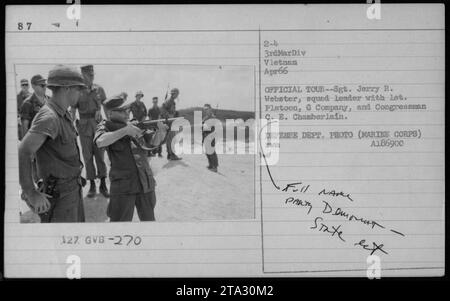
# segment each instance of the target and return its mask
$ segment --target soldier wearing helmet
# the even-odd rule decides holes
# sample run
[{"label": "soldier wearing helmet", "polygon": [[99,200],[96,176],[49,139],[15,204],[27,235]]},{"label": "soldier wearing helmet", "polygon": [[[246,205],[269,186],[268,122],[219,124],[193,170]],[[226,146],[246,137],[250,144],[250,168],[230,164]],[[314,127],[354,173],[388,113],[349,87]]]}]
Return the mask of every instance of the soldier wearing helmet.
[{"label": "soldier wearing helmet", "polygon": [[[34,117],[30,128],[19,145],[19,176],[24,198],[31,209],[40,215],[42,222],[85,222],[82,193],[82,180],[81,175],[82,165],[77,144],[77,132],[74,127],[72,118],[68,111],[69,106],[76,106],[82,92],[86,87],[81,73],[76,69],[62,65],[57,65],[48,73],[47,86],[52,91],[52,95]],[[35,157],[38,171],[38,177],[43,180],[43,187],[51,187],[45,184],[52,180],[52,187],[51,192],[38,190],[32,179],[32,164],[30,158]]]},{"label": "soldier wearing helmet", "polygon": [[[179,95],[179,91],[176,87],[170,90],[170,96],[165,100],[161,107],[161,117],[166,119],[171,118],[178,117],[178,113],[176,110],[176,105],[175,101]],[[172,141],[176,134],[176,131],[170,131],[167,136],[166,143],[167,153],[167,160],[182,160],[174,153],[172,149]],[[168,122],[168,126],[171,127],[171,122]]]},{"label": "soldier wearing helmet", "polygon": [[134,119],[140,122],[145,120],[147,115],[147,109],[145,105],[141,100],[144,96],[144,93],[141,91],[137,91],[135,96],[135,100],[130,106],[131,111],[133,115],[133,119]]}]

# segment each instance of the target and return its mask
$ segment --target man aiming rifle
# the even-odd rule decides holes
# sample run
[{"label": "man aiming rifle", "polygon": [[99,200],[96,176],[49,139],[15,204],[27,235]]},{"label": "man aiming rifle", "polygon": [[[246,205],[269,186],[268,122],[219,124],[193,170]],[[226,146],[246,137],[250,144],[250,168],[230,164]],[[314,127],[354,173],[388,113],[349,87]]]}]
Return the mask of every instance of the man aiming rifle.
[{"label": "man aiming rifle", "polygon": [[110,200],[107,211],[111,222],[124,221],[132,221],[135,206],[141,221],[155,221],[154,209],[156,204],[155,187],[156,183],[147,158],[147,152],[160,143],[167,129],[160,121],[158,125],[158,130],[153,132],[146,129],[146,124],[129,122],[130,104],[126,102],[122,95],[118,95],[106,100],[103,105],[108,119],[101,122],[97,128],[94,141],[99,148],[106,148],[111,161],[110,178]]}]

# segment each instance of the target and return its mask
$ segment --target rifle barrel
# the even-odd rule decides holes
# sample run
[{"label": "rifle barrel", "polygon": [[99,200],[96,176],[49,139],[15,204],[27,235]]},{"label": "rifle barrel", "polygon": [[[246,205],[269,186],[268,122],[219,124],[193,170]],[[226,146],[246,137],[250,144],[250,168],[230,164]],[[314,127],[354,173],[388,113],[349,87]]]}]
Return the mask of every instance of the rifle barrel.
[{"label": "rifle barrel", "polygon": [[152,124],[160,122],[170,121],[174,121],[175,120],[185,118],[183,117],[176,117],[174,118],[160,119],[154,120],[150,120],[142,121],[143,124]]}]

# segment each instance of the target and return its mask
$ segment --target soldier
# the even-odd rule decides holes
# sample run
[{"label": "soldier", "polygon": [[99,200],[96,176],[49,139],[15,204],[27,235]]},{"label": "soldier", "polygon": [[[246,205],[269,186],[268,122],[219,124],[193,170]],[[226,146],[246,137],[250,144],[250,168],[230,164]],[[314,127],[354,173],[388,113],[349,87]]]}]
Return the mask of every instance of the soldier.
[{"label": "soldier", "polygon": [[[148,110],[148,114],[149,120],[156,120],[160,118],[160,109],[158,106],[158,97],[154,97],[153,96],[152,101],[153,106]],[[162,157],[162,146],[160,145],[155,149],[154,153],[158,153],[158,157]]]},{"label": "soldier", "polygon": [[[175,99],[179,96],[179,91],[177,88],[173,88],[170,92],[170,97],[166,99],[161,108],[161,117],[166,119],[171,118],[178,117],[178,113],[176,110],[176,106]],[[172,141],[176,134],[176,131],[171,130],[168,134],[166,139],[167,157],[168,160],[181,160],[181,158],[176,155],[173,151],[171,145]],[[169,129],[171,125],[171,122],[168,122]]]},{"label": "soldier", "polygon": [[21,83],[21,91],[18,93],[17,98],[17,108],[18,128],[18,136],[19,140],[21,140],[24,134],[22,132],[22,127],[20,115],[20,109],[25,99],[29,97],[31,94],[29,91],[29,84],[27,79],[22,79],[20,83]]},{"label": "soldier", "polygon": [[158,106],[158,97],[153,97],[152,100],[152,107],[148,110],[148,114],[149,120],[156,120],[160,118],[160,114],[161,112],[159,107]]},{"label": "soldier", "polygon": [[[29,129],[33,120],[35,116],[48,99],[48,96],[45,94],[46,90],[46,79],[39,74],[31,77],[31,82],[34,93],[25,99],[20,109],[20,114],[22,129],[21,134],[25,135]],[[38,179],[37,170],[35,158],[32,159],[33,165],[32,169],[33,173],[33,178],[36,182]]]},{"label": "soldier", "polygon": [[[97,147],[93,142],[94,135],[98,124],[102,119],[101,112],[101,104],[106,98],[105,93],[102,87],[93,83],[94,77],[94,70],[92,64],[80,67],[88,88],[82,95],[79,101],[72,109],[72,115],[75,120],[75,111],[78,109],[80,119],[76,121],[77,128],[79,133],[85,167],[86,167],[86,177],[90,182],[90,188],[87,197],[94,197],[96,193],[96,188],[95,179],[98,177],[101,181],[99,189],[101,194],[105,197],[109,197],[108,190],[106,184],[106,165],[104,161],[104,150]],[[94,165],[94,157],[97,169],[97,176],[96,173],[96,169]]]},{"label": "soldier", "polygon": [[27,79],[23,79],[20,81],[21,85],[21,91],[18,93],[17,98],[17,112],[19,113],[24,100],[30,96],[31,94],[31,92],[29,90],[29,83]]},{"label": "soldier", "polygon": [[[85,85],[83,77],[77,70],[63,65],[58,65],[49,72],[47,85],[52,91],[52,96],[35,116],[29,130],[19,145],[19,172],[20,182],[23,192],[23,196],[30,208],[40,215],[42,222],[84,222],[84,215],[81,174],[82,165],[77,144],[77,134],[70,115],[67,110],[69,106],[75,106]],[[37,190],[31,176],[31,157],[36,157],[39,178],[43,179],[44,192]]]},{"label": "soldier", "polygon": [[[203,109],[205,114],[205,117],[204,117],[202,122],[203,126],[203,143],[205,144],[207,160],[208,160],[208,164],[207,168],[213,172],[217,172],[218,164],[218,159],[217,155],[215,151],[215,139],[210,140],[211,138],[207,139],[208,135],[209,135],[214,132],[215,129],[214,126],[208,127],[205,123],[208,119],[215,118],[215,116],[210,105],[209,104],[205,104]],[[211,141],[210,147],[209,145],[209,141]],[[206,143],[205,141],[206,138]]]},{"label": "soldier", "polygon": [[143,135],[143,131],[129,122],[129,105],[121,94],[107,99],[104,103],[104,108],[108,120],[101,122],[97,129],[94,141],[101,148],[106,147],[111,163],[111,167],[109,175],[111,183],[110,190],[110,200],[107,213],[111,222],[122,221],[131,221],[133,217],[134,207],[136,207],[138,215],[141,221],[155,221],[154,208],[156,203],[155,186],[156,184],[146,155],[147,153],[136,141]]},{"label": "soldier", "polygon": [[134,119],[140,122],[145,120],[147,115],[147,110],[145,105],[141,100],[144,96],[143,92],[141,91],[137,91],[135,96],[136,100],[131,104],[130,108]]},{"label": "soldier", "polygon": [[42,106],[43,106],[48,99],[48,96],[45,94],[46,90],[46,79],[39,74],[32,77],[31,82],[34,93],[25,99],[20,109],[20,115],[22,127],[22,132],[24,136],[29,128],[33,119]]}]

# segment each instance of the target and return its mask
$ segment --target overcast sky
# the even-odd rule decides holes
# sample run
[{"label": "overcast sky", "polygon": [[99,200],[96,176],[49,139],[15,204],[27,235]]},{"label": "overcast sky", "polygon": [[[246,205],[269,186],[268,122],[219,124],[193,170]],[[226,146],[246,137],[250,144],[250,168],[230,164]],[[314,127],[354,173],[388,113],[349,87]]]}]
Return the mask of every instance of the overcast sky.
[{"label": "overcast sky", "polygon": [[[168,84],[171,88],[176,87],[180,90],[179,101],[177,105],[178,109],[201,106],[205,103],[209,103],[215,108],[248,111],[254,111],[254,76],[252,67],[244,66],[220,66],[188,65],[94,65],[95,77],[95,82],[103,87],[108,97],[123,91],[128,93],[128,99],[133,99],[137,90],[142,90],[144,94],[144,102],[149,108],[153,96],[157,96],[161,103],[164,98]],[[17,91],[19,91],[20,79],[25,78],[30,80],[33,75],[40,74],[46,78],[53,65],[16,65],[16,81]],[[47,90],[48,95],[52,93]]]}]

